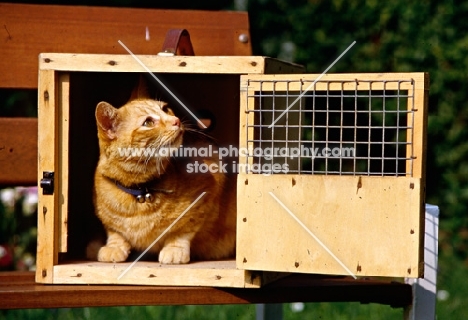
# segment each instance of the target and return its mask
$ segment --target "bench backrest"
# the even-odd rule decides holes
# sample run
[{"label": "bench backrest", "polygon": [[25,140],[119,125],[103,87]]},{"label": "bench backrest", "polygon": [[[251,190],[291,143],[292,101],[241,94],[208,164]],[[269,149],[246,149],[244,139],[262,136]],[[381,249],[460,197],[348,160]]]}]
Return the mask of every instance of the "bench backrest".
[{"label": "bench backrest", "polygon": [[[121,8],[78,6],[35,5],[0,3],[1,46],[0,53],[0,88],[37,89],[38,69],[38,54],[44,52],[126,54],[125,50],[117,41],[121,40],[134,54],[156,54],[161,51],[167,30],[176,28],[188,30],[196,55],[216,55],[220,56],[243,55],[251,55],[251,49],[248,17],[246,12],[175,10]],[[37,118],[0,118],[0,186],[11,185],[35,185],[37,181]]]}]

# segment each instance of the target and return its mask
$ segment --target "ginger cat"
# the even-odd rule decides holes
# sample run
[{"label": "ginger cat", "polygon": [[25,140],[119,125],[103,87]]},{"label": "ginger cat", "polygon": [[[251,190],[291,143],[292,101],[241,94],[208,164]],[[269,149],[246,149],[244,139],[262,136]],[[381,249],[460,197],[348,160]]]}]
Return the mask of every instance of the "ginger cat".
[{"label": "ginger cat", "polygon": [[[100,155],[95,174],[94,199],[96,213],[107,231],[107,243],[97,252],[97,260],[105,262],[124,262],[132,249],[140,251],[145,250],[158,237],[204,192],[206,193],[148,252],[159,253],[159,262],[165,264],[176,264],[187,263],[191,260],[210,260],[227,258],[234,256],[236,229],[235,185],[224,173],[187,173],[186,165],[196,160],[187,158],[164,156],[136,156],[120,154],[124,148],[157,148],[187,146],[205,146],[208,142],[203,136],[184,126],[164,102],[152,100],[148,96],[142,76],[138,85],[134,90],[130,99],[125,105],[118,109],[105,102],[101,102],[97,105],[96,110]],[[198,163],[218,163],[218,158],[197,158]]]}]

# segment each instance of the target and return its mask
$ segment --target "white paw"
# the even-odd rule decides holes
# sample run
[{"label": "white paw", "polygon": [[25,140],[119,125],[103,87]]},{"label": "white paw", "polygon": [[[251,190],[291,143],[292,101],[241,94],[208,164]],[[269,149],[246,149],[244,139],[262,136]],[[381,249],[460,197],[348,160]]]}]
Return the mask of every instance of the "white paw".
[{"label": "white paw", "polygon": [[190,260],[190,248],[188,247],[180,247],[166,246],[160,251],[159,256],[159,262],[163,264],[184,264],[189,262]]},{"label": "white paw", "polygon": [[125,250],[118,247],[112,247],[104,246],[99,250],[98,255],[98,261],[105,262],[122,262],[126,260],[129,254],[129,252]]}]

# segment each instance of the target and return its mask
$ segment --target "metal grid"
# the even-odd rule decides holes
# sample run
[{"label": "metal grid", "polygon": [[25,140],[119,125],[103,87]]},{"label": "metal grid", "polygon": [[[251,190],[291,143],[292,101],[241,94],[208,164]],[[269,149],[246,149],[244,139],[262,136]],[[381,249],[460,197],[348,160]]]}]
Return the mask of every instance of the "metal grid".
[{"label": "metal grid", "polygon": [[[371,81],[315,81],[297,80],[292,81],[278,80],[247,80],[246,124],[247,152],[245,159],[245,172],[252,173],[272,174],[277,173],[394,176],[413,176],[413,160],[414,96],[414,80]],[[259,90],[248,90],[251,85]],[[369,88],[365,90],[359,90],[363,87]]]}]

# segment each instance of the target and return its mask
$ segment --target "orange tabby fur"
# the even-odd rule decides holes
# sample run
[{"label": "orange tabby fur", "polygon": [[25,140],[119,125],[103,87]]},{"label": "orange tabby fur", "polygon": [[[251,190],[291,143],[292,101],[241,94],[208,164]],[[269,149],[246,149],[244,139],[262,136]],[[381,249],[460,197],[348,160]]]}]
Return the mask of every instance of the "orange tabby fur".
[{"label": "orange tabby fur", "polygon": [[[107,244],[99,249],[97,260],[107,262],[124,262],[132,249],[144,250],[172,223],[179,217],[202,192],[207,192],[149,251],[159,254],[159,262],[167,264],[188,263],[190,259],[209,260],[226,258],[234,256],[236,227],[235,208],[235,197],[232,184],[226,175],[219,173],[209,173],[203,174],[187,173],[186,164],[195,160],[175,157],[125,157],[120,155],[118,148],[138,148],[171,146],[177,148],[181,145],[193,144],[200,146],[208,143],[202,139],[192,136],[170,109],[166,107],[164,102],[148,99],[141,80],[128,103],[117,109],[105,102],[98,103],[96,110],[100,156],[95,175],[94,199],[96,214],[101,220],[107,232]],[[128,188],[139,185],[151,183],[151,188],[158,190],[152,193],[154,202],[139,203],[134,196],[118,188],[115,181]],[[198,162],[218,163],[216,158],[198,158]]]}]

